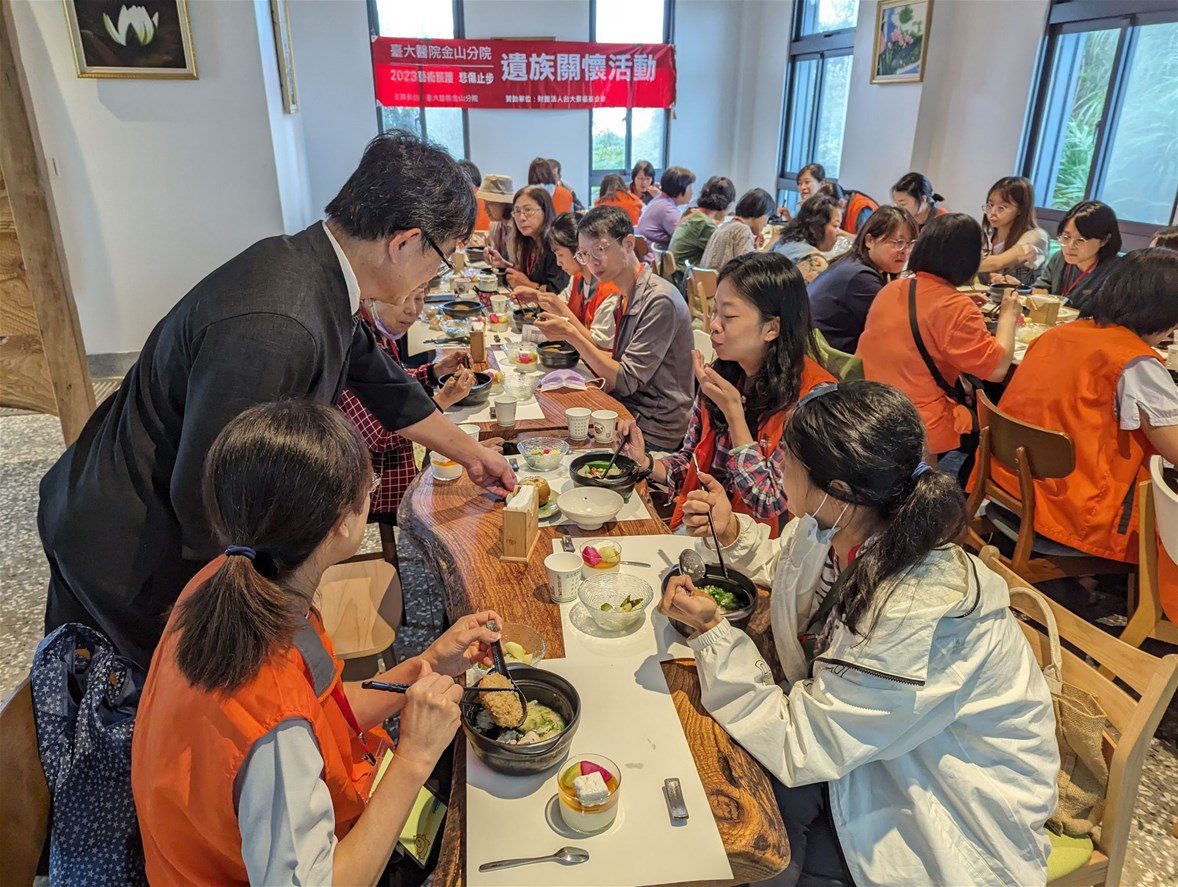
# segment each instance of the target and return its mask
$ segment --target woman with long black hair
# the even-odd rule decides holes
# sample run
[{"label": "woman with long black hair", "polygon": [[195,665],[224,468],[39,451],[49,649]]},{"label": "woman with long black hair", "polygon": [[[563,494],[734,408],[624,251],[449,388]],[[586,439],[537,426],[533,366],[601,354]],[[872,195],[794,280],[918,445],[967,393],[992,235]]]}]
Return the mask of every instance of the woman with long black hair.
[{"label": "woman with long black hair", "polygon": [[620,423],[620,436],[627,439],[622,452],[650,471],[655,482],[667,485],[679,497],[671,529],[681,524],[683,503],[699,483],[697,471],[707,471],[716,476],[731,498],[733,509],[769,525],[774,536],[788,505],[782,477],[782,432],[787,411],[816,384],[834,379],[814,358],[816,351],[805,283],[794,264],[776,254],[749,253],[730,260],[720,271],[710,332],[717,359],[708,367],[697,350],[693,355],[700,392],[694,400],[686,438],[680,450],[657,460],[647,454],[642,433],[633,422]]},{"label": "woman with long black hair", "polygon": [[869,381],[816,387],[792,412],[783,435],[785,487],[795,514],[777,541],[747,516],[733,514],[722,486],[709,475],[685,503],[686,523],[706,559],[714,560],[707,518],[711,513],[726,564],[771,587],[770,612],[776,653],[786,680],[777,686],[753,640],[722,617],[715,601],[684,576],[670,579],[658,609],[691,626],[704,708],[771,773],[793,857],[783,882],[827,885],[1044,884],[1050,844],[1044,825],[1055,809],[1059,760],[1049,688],[1013,614],[1005,581],[953,542],[967,520],[962,494],[953,480],[921,461],[925,446],[922,422],[911,402],[896,388]]},{"label": "woman with long black hair", "polygon": [[562,269],[549,245],[548,231],[556,216],[551,196],[543,187],[531,185],[519,190],[514,197],[512,211],[511,250],[514,260],[508,264],[498,252],[491,251],[490,256],[492,264],[506,267],[507,285],[514,287],[536,285],[558,294],[568,285],[569,275]]}]

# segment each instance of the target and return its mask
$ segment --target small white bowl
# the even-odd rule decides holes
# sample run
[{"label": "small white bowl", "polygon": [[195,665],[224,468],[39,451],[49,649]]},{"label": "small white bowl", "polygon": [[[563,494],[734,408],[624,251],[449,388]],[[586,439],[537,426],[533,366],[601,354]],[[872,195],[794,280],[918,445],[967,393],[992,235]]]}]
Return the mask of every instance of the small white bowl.
[{"label": "small white bowl", "polygon": [[[603,576],[620,572],[620,556],[618,562],[608,567],[596,567],[588,565],[582,557],[581,574],[584,579],[591,580]],[[622,546],[618,538],[600,538],[588,540],[583,543],[577,542],[579,556],[585,548],[591,546],[599,549],[602,545],[609,544],[614,546],[621,552]]]},{"label": "small white bowl", "polygon": [[624,506],[624,500],[620,495],[610,490],[588,487],[577,487],[561,493],[557,499],[557,506],[582,530],[596,530],[605,523],[614,519]]}]

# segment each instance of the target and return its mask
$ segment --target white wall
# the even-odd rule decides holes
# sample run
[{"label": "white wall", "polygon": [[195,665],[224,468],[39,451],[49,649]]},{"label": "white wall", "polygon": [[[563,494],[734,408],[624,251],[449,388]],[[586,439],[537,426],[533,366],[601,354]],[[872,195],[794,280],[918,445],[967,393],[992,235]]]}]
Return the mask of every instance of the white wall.
[{"label": "white wall", "polygon": [[77,79],[62,6],[50,0],[13,0],[16,30],[44,152],[59,173],[50,182],[87,350],[96,353],[139,349],[152,327],[193,284],[251,242],[283,230],[284,221],[253,2],[194,0],[189,5],[199,79],[194,81]]}]

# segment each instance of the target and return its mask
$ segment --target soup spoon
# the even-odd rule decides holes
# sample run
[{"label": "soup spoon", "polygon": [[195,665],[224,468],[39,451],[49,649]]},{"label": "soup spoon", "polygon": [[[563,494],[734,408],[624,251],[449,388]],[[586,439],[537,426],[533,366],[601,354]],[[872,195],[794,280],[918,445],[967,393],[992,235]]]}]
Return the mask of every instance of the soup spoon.
[{"label": "soup spoon", "polygon": [[484,872],[536,863],[554,861],[566,864],[577,864],[588,861],[591,855],[585,850],[580,848],[567,846],[561,848],[553,854],[538,857],[507,859],[485,863],[479,866],[479,871]]}]

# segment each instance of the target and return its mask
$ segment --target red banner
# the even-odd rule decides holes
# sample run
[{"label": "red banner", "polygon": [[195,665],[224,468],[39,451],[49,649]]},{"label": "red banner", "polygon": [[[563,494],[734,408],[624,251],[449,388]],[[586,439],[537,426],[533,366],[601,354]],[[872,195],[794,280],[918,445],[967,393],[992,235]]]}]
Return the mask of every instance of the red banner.
[{"label": "red banner", "polygon": [[579,109],[613,107],[668,108],[674,104],[676,71],[672,44],[615,44],[579,42],[502,40],[427,40],[374,37],[372,47],[377,102],[386,107],[451,107],[504,109]]}]

